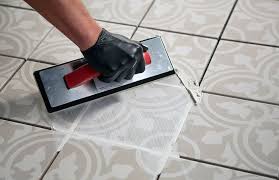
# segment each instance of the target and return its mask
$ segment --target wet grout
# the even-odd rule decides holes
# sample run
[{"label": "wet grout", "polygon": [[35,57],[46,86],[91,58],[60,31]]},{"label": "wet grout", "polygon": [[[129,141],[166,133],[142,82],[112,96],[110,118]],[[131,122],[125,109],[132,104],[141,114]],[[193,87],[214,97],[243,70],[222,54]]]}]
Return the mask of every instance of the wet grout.
[{"label": "wet grout", "polygon": [[96,21],[108,23],[122,25],[133,27],[136,27],[138,25],[123,23],[124,22],[119,22],[108,20],[99,19],[95,19]]},{"label": "wet grout", "polygon": [[49,130],[54,131],[49,127],[48,127],[40,125],[30,123],[24,122],[17,120],[9,118],[3,117],[0,116],[0,121],[2,119],[3,120],[12,122],[16,123],[30,126],[39,128],[47,130]]},{"label": "wet grout", "polygon": [[224,168],[233,170],[247,173],[256,175],[265,177],[270,178],[277,179],[277,177],[276,176],[263,173],[254,171],[252,171],[240,168],[235,167],[222,164],[212,162],[204,160],[194,158],[185,156],[181,156],[180,154],[180,158],[183,159],[196,162],[210,165]]},{"label": "wet grout", "polygon": [[22,67],[25,63],[26,62],[25,58],[24,60],[15,71],[7,80],[0,89],[0,94],[2,91],[12,79],[16,74]]},{"label": "wet grout", "polygon": [[40,41],[33,49],[29,54],[27,57],[28,60],[32,55],[38,48],[47,37],[51,32],[55,29],[53,25],[50,29]]},{"label": "wet grout", "polygon": [[226,41],[238,43],[251,44],[252,45],[263,46],[268,47],[279,48],[279,45],[275,45],[265,44],[253,42],[246,41],[238,40],[231,39],[221,38],[221,40]]},{"label": "wet grout", "polygon": [[205,38],[211,39],[218,40],[218,38],[210,36],[203,35],[199,34],[195,34],[191,33],[183,32],[176,31],[163,29],[151,27],[145,26],[139,26],[139,28],[142,28],[147,29],[160,31],[165,32],[172,33],[176,34],[185,35],[196,37]]},{"label": "wet grout", "polygon": [[204,90],[201,92],[208,94],[216,95],[226,97],[237,99],[239,99],[249,101],[260,103],[265,104],[274,105],[279,106],[279,103],[268,102],[266,101],[258,100],[249,98],[236,96],[230,95],[219,93],[208,91]]},{"label": "wet grout", "polygon": [[0,7],[5,7],[19,9],[32,11],[36,11],[34,9],[30,8],[23,7],[10,5],[6,4],[0,4]]},{"label": "wet grout", "polygon": [[61,151],[57,151],[55,155],[51,160],[47,167],[46,168],[43,172],[40,178],[39,179],[39,180],[43,180],[44,177],[47,173],[53,163],[58,156],[60,152]]},{"label": "wet grout", "polygon": [[137,25],[130,38],[131,39],[132,39],[138,29],[145,18],[152,7],[156,0],[153,0],[149,6],[145,13]]},{"label": "wet grout", "polygon": [[202,74],[202,76],[199,82],[199,84],[200,86],[202,82],[208,69],[211,62],[216,51],[220,41],[221,41],[222,36],[230,19],[232,15],[237,4],[238,0],[235,0],[235,1],[232,8],[226,21],[224,25],[218,38],[218,40],[215,47],[214,48],[214,49],[205,68]]},{"label": "wet grout", "polygon": [[39,60],[30,58],[26,60],[28,61],[26,62],[34,62],[46,64],[51,65],[59,65],[56,63],[49,62],[41,60]]}]

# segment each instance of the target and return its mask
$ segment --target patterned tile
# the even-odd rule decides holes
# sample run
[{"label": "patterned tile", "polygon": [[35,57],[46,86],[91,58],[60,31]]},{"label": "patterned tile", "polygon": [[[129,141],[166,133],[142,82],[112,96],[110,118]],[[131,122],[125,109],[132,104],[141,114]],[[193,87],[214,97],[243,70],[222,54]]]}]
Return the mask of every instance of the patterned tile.
[{"label": "patterned tile", "polygon": [[14,8],[0,7],[0,54],[11,55],[13,56],[27,58],[34,49],[51,28],[52,27],[50,24],[34,11],[25,10]]},{"label": "patterned tile", "polygon": [[98,141],[93,142],[92,140],[84,139],[76,139],[72,138],[63,148],[54,162],[51,166],[43,180],[63,180],[65,179],[70,180],[74,180],[78,179],[83,180],[109,180],[118,179],[149,180],[155,180],[155,175],[145,170],[145,166],[141,163],[141,157],[138,151],[109,144]]},{"label": "patterned tile", "polygon": [[206,180],[204,179],[211,180],[270,180],[272,179],[256,175],[224,168],[219,167],[191,161],[179,159],[169,159],[168,163],[166,167],[163,171],[159,179],[160,180]]},{"label": "patterned tile", "polygon": [[157,28],[167,30],[172,30],[172,31],[189,33],[203,35],[214,37],[218,37],[220,34],[226,20],[233,6],[234,0],[209,0],[211,1],[205,0],[194,1],[190,0],[175,0],[171,1],[167,0],[157,0],[148,13],[141,26]]},{"label": "patterned tile", "polygon": [[47,113],[46,109],[44,104],[33,77],[33,71],[48,67],[49,65],[39,63],[31,62],[26,62],[20,70],[0,93],[0,117],[5,117],[33,124],[36,124],[48,127],[50,127],[53,121],[61,121],[61,119],[66,119],[70,121],[71,119],[76,117],[79,111],[78,108],[64,111],[53,114]]},{"label": "patterned tile", "polygon": [[83,1],[91,15],[95,18],[99,20],[103,20],[117,22],[135,25],[138,25],[140,21],[151,4],[153,0],[143,0],[139,1],[129,0],[93,0],[95,1],[89,0],[83,0]]},{"label": "patterned tile", "polygon": [[[33,59],[40,60],[53,63],[58,63],[56,64],[62,63],[83,57],[78,47],[59,31],[57,29],[53,29],[47,37],[40,45],[31,56],[30,58]],[[115,24],[109,23],[99,22],[103,27],[112,32],[121,34],[125,36],[130,37],[134,31],[135,27]]]},{"label": "patterned tile", "polygon": [[279,130],[279,107],[277,106],[270,105],[237,99],[213,95],[204,94],[202,102],[199,106],[192,108],[177,143],[176,151],[185,156],[189,156],[209,161],[259,172],[277,176],[278,175],[279,159]]},{"label": "patterned tile", "polygon": [[7,81],[17,69],[23,62],[23,60],[21,59],[13,58],[2,56],[0,56],[0,89]]},{"label": "patterned tile", "polygon": [[23,180],[21,179],[37,180],[42,174],[54,156],[57,150],[58,145],[62,137],[52,131],[44,130],[42,129],[6,121],[0,119],[0,179],[3,180],[9,179],[10,180]]},{"label": "patterned tile", "polygon": [[133,38],[137,40],[141,40],[152,37],[157,35],[161,36],[163,40],[166,47],[167,51],[174,66],[176,68],[181,72],[183,72],[186,76],[195,80],[199,81],[204,70],[206,66],[211,54],[216,43],[216,41],[211,39],[202,38],[196,37],[165,32],[153,30],[143,29],[145,28],[139,28]]},{"label": "patterned tile", "polygon": [[[191,97],[175,75],[149,83],[96,100],[90,102],[87,107],[73,123],[72,129],[75,129],[75,133],[92,137],[96,137],[114,142],[143,148],[159,152],[160,153],[169,153],[173,144],[176,140],[179,133],[186,119],[188,113],[193,104]],[[69,120],[65,119],[66,128],[63,128],[63,122],[55,122],[54,128],[58,123],[58,127],[68,130]]]},{"label": "patterned tile", "polygon": [[234,11],[224,34],[223,37],[229,39],[240,40],[258,43],[264,44],[275,45],[279,46],[279,16],[278,12],[279,6],[279,0],[239,0]]},{"label": "patterned tile", "polygon": [[28,8],[32,9],[32,7],[31,7],[23,0],[0,0],[0,4],[13,6],[17,7],[21,7]]},{"label": "patterned tile", "polygon": [[259,46],[240,43],[221,41],[213,58],[205,77],[203,84],[206,90],[208,91],[231,95],[248,98],[265,101],[276,103],[279,103],[279,61],[277,60],[279,57],[279,49],[277,48]]}]

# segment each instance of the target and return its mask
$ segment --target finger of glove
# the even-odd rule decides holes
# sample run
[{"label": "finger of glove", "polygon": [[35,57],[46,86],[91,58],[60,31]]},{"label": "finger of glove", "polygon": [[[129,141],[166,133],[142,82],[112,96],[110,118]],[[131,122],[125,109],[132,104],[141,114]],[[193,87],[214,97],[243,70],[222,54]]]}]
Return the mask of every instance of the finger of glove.
[{"label": "finger of glove", "polygon": [[145,71],[145,61],[143,55],[143,53],[138,53],[136,56],[137,65],[135,73],[138,74],[136,73],[141,73]]},{"label": "finger of glove", "polygon": [[135,74],[135,68],[131,68],[133,69],[130,69],[126,77],[124,78],[127,80],[131,80]]},{"label": "finger of glove", "polygon": [[99,77],[100,80],[108,83],[116,80],[120,75],[123,72],[129,69],[133,66],[134,62],[132,61],[129,63],[125,63],[127,64],[122,65],[116,70],[108,74],[104,74]]},{"label": "finger of glove", "polygon": [[120,82],[126,77],[130,70],[128,69],[124,70],[115,80],[116,82]]}]

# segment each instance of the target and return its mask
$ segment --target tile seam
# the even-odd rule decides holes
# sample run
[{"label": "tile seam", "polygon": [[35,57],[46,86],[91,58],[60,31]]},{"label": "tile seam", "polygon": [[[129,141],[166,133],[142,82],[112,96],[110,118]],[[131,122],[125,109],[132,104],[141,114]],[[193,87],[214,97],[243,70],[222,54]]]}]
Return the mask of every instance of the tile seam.
[{"label": "tile seam", "polygon": [[216,51],[219,44],[221,40],[223,34],[226,28],[226,27],[228,24],[231,17],[238,2],[238,0],[235,0],[235,1],[229,14],[224,25],[218,38],[218,40],[215,47],[214,47],[213,51],[211,55],[203,72],[199,82],[199,85],[201,85],[203,80],[210,65],[210,63],[211,63]]},{"label": "tile seam", "polygon": [[260,172],[249,170],[244,169],[235,167],[222,164],[218,163],[216,163],[200,159],[198,159],[190,157],[180,155],[180,159],[188,160],[191,161],[200,163],[210,165],[219,167],[228,169],[238,171],[247,173],[256,175],[265,177],[275,179],[277,179],[277,176],[272,175]]},{"label": "tile seam", "polygon": [[254,102],[265,104],[279,106],[279,103],[275,103],[261,100],[254,99],[250,98],[237,96],[231,95],[220,93],[210,91],[204,90],[201,92],[208,94],[210,94],[220,96],[232,98],[237,99],[249,101]]},{"label": "tile seam", "polygon": [[19,73],[19,71],[23,66],[25,64],[26,60],[22,60],[24,61],[20,63],[22,64],[18,65],[20,66],[16,68],[15,72],[12,73],[12,74],[3,85],[0,89],[0,94],[4,89],[14,77],[17,73],[18,71]]},{"label": "tile seam", "polygon": [[52,26],[49,30],[42,38],[38,44],[34,47],[32,51],[28,54],[26,59],[32,58],[31,57],[38,48],[42,43],[48,36],[55,28],[52,24],[51,26]]},{"label": "tile seam", "polygon": [[255,42],[241,40],[229,39],[225,38],[221,38],[222,41],[227,41],[231,42],[240,43],[252,45],[261,46],[266,47],[279,48],[279,45],[264,44]]},{"label": "tile seam", "polygon": [[58,156],[60,152],[58,151],[57,151],[54,156],[48,164],[40,177],[39,180],[43,180],[43,179],[52,165]]},{"label": "tile seam", "polygon": [[148,8],[140,20],[132,34],[130,38],[131,40],[133,38],[138,29],[145,18],[150,10],[154,4],[156,0],[152,0],[152,1]]},{"label": "tile seam", "polygon": [[32,11],[36,11],[34,9],[30,8],[23,7],[17,6],[6,4],[0,4],[0,7],[5,7],[17,9],[27,10]]},{"label": "tile seam", "polygon": [[186,35],[194,37],[197,37],[211,39],[218,40],[218,38],[216,37],[208,36],[199,34],[195,34],[191,33],[183,32],[176,31],[163,29],[151,27],[145,26],[139,26],[139,28],[147,29],[149,30],[153,30],[165,32],[170,33],[182,35]]},{"label": "tile seam", "polygon": [[54,131],[49,127],[48,127],[41,125],[30,123],[17,120],[5,117],[1,117],[0,115],[0,121],[1,119],[6,121],[15,123],[25,125],[34,127],[39,128],[46,130]]}]

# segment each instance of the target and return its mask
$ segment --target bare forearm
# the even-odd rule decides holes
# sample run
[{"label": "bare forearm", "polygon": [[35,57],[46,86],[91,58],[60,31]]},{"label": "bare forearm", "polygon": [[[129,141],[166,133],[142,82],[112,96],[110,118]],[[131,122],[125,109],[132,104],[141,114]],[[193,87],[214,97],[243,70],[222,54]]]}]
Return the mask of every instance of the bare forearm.
[{"label": "bare forearm", "polygon": [[70,39],[82,50],[84,50],[92,46],[96,42],[101,31],[101,28],[94,19],[91,18],[88,12],[80,0],[24,0],[37,11],[45,18]]}]

